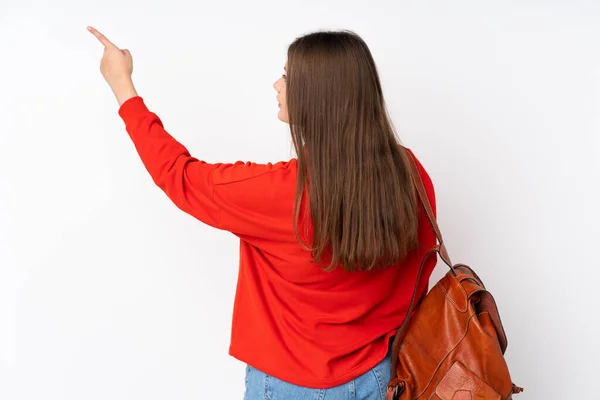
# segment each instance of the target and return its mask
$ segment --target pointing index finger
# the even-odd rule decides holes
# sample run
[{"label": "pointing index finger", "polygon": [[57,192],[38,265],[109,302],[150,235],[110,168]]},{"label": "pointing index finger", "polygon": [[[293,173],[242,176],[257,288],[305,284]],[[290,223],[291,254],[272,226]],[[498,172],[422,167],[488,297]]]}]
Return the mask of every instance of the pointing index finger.
[{"label": "pointing index finger", "polygon": [[113,43],[108,40],[104,35],[94,28],[90,26],[89,25],[88,29],[100,42],[102,44],[106,47],[116,47]]}]

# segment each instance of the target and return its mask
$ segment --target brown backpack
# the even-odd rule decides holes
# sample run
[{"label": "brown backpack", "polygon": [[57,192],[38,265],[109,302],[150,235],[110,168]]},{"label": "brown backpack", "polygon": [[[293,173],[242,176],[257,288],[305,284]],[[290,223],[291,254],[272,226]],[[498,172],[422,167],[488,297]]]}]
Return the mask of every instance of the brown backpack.
[{"label": "brown backpack", "polygon": [[[412,168],[412,173],[418,195],[439,242],[423,258],[408,312],[395,337],[392,349],[392,378],[388,385],[386,400],[411,399],[450,400],[492,399],[499,400],[512,399],[512,395],[524,390],[512,383],[504,355],[507,345],[506,335],[493,297],[485,288],[480,278],[467,265],[451,263],[414,159],[406,152]],[[426,259],[433,254],[438,254],[451,270],[422,298],[414,314],[416,290]]]}]

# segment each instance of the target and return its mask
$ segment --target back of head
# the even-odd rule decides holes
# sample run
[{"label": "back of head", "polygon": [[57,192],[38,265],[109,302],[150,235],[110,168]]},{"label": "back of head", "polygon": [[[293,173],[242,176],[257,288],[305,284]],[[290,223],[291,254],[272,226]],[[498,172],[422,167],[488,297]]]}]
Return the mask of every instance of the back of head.
[{"label": "back of head", "polygon": [[400,262],[417,243],[418,220],[416,199],[406,153],[399,143],[388,115],[376,66],[368,47],[358,35],[350,31],[320,31],[297,38],[288,48],[287,73],[287,105],[290,128],[298,159],[298,179],[294,212],[296,237],[302,243],[297,231],[301,197],[306,185],[314,231],[310,250],[315,261],[321,263],[321,257],[328,252],[331,256],[330,269],[339,264],[348,271],[367,270]]}]

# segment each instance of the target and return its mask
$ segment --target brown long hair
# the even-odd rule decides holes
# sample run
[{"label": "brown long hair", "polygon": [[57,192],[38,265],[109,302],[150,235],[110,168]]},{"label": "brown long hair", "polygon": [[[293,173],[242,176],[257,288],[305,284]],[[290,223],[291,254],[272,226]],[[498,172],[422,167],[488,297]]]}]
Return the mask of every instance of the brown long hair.
[{"label": "brown long hair", "polygon": [[[320,31],[299,37],[288,47],[287,94],[288,115],[293,144],[298,158],[298,172],[294,210],[294,232],[298,241],[320,266],[322,256],[328,252],[332,262],[325,269],[330,270],[341,264],[346,271],[363,271],[400,262],[418,243],[417,201],[405,150],[400,144],[386,109],[379,77],[374,60],[365,42],[354,31]],[[302,197],[306,187],[313,226],[312,248],[305,246],[297,233]]]}]

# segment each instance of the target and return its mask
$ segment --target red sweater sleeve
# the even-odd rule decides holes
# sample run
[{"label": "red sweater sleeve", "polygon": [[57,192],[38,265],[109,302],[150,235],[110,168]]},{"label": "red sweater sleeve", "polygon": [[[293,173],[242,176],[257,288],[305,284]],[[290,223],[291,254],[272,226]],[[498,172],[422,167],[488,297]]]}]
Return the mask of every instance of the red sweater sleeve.
[{"label": "red sweater sleeve", "polygon": [[119,114],[123,120],[127,131],[143,163],[156,185],[161,188],[178,208],[205,223],[216,228],[230,231],[247,239],[254,237],[276,239],[278,234],[285,235],[281,230],[281,219],[292,216],[280,205],[292,203],[285,200],[281,194],[282,184],[293,182],[290,166],[295,165],[293,161],[263,164],[248,162],[223,163],[211,164],[191,156],[187,149],[167,132],[158,116],[149,110],[141,97],[134,97],[123,103],[119,110]]}]

